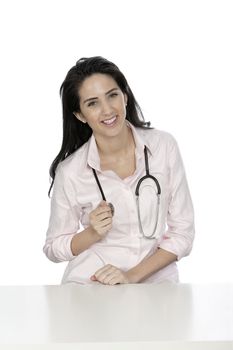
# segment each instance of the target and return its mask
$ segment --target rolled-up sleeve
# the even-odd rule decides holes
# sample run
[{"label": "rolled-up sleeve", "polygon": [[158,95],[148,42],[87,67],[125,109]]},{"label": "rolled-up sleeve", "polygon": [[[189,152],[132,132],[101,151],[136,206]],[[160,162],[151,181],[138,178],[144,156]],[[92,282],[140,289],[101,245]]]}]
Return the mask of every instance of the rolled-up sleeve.
[{"label": "rolled-up sleeve", "polygon": [[169,197],[167,219],[167,230],[160,244],[160,247],[177,255],[177,260],[179,260],[183,257],[188,255],[192,248],[195,230],[194,225],[194,213],[193,206],[189,190],[185,172],[181,156],[176,141],[172,138],[171,142],[168,148],[167,156],[169,176]]},{"label": "rolled-up sleeve", "polygon": [[49,226],[47,231],[45,244],[43,250],[47,257],[54,262],[68,261],[73,259],[74,257],[71,250],[71,241],[73,237],[77,232],[79,228],[79,222],[80,212],[79,207],[76,203],[74,206],[72,199],[72,188],[68,181],[70,181],[64,177],[62,166],[59,165],[57,169],[54,184],[53,192],[51,200],[51,208],[50,213]]}]

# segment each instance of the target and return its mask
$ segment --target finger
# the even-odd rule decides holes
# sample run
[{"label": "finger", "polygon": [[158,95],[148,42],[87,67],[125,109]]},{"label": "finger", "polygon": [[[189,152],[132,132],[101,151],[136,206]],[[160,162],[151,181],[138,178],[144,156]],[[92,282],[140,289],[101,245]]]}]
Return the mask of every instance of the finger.
[{"label": "finger", "polygon": [[101,273],[108,270],[108,269],[112,267],[112,265],[110,264],[106,264],[106,265],[96,271],[94,275],[96,276]]},{"label": "finger", "polygon": [[106,265],[95,272],[95,274],[94,274],[97,279],[100,280],[101,278],[101,282],[110,272],[111,271],[112,271],[113,266],[109,264]]},{"label": "finger", "polygon": [[110,285],[114,285],[123,283],[123,282],[120,276],[113,276],[111,280],[109,280],[108,284]]},{"label": "finger", "polygon": [[111,230],[112,226],[113,225],[109,225],[102,228],[98,228],[100,229],[96,230],[97,234],[101,236],[102,237],[104,236]]},{"label": "finger", "polygon": [[112,221],[110,218],[110,221],[102,226],[102,229],[106,230],[110,230],[112,227]]},{"label": "finger", "polygon": [[99,205],[96,207],[101,209],[104,208],[108,208],[112,211],[111,212],[115,209],[112,208],[114,208],[112,203],[111,202],[101,201]]},{"label": "finger", "polygon": [[97,281],[97,277],[96,279],[95,275],[93,275],[89,278],[93,281]]},{"label": "finger", "polygon": [[114,274],[111,280],[110,278],[108,282],[109,285],[122,284],[126,284],[130,283],[126,273],[119,269],[117,269],[117,273]]},{"label": "finger", "polygon": [[102,200],[97,207],[98,209],[102,209],[107,208],[109,207],[108,203],[106,201]]},{"label": "finger", "polygon": [[110,215],[111,214],[111,210],[109,206],[105,206],[107,207],[97,207],[92,213],[96,216],[98,216],[104,214]]},{"label": "finger", "polygon": [[98,230],[101,229],[108,229],[106,228],[112,225],[112,220],[111,218],[98,222],[92,222],[92,227],[93,225],[94,229]]},{"label": "finger", "polygon": [[104,200],[103,200],[99,203],[98,207],[103,207],[108,205],[106,201]]},{"label": "finger", "polygon": [[115,269],[111,271],[109,271],[109,273],[105,276],[107,277],[103,277],[102,283],[107,284],[112,284],[109,282],[113,281],[117,281],[117,283],[119,282],[121,278],[120,275],[119,271]]},{"label": "finger", "polygon": [[100,220],[95,217],[90,217],[90,222],[91,226],[95,228],[96,229],[104,227],[108,225],[112,224],[112,217],[105,218],[101,220]]},{"label": "finger", "polygon": [[109,284],[109,281],[113,279],[115,276],[116,278],[116,271],[114,270],[109,270],[103,273],[99,276],[98,275],[98,279],[101,283],[105,284]]},{"label": "finger", "polygon": [[96,218],[96,220],[101,221],[103,221],[107,219],[111,219],[112,217],[111,213],[109,212],[104,212],[106,213],[102,213],[98,215],[94,218]]}]

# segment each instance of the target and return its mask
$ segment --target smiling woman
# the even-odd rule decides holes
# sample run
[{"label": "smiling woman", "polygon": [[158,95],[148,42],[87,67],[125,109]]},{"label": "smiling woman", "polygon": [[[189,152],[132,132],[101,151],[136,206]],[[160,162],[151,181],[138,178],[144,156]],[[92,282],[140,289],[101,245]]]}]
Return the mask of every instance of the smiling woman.
[{"label": "smiling woman", "polygon": [[99,146],[105,150],[105,146],[101,147],[100,145],[101,141],[104,142],[106,136],[118,137],[121,133],[121,129],[123,128],[127,129],[125,122],[126,115],[127,95],[122,92],[113,78],[105,74],[94,74],[84,80],[79,89],[80,105],[80,112],[74,112],[74,115],[82,122],[88,123],[91,128]]},{"label": "smiling woman", "polygon": [[[82,58],[69,71],[60,89],[63,106],[63,140],[61,149],[51,166],[50,173],[53,180],[49,193],[54,185],[51,203],[51,215],[44,250],[48,258],[54,262],[69,261],[62,282],[117,284],[121,283],[156,282],[167,280],[178,282],[178,274],[176,262],[191,251],[194,234],[193,209],[182,161],[176,141],[170,134],[151,128],[149,123],[145,122],[143,115],[125,77],[115,64],[101,57]],[[139,193],[143,199],[137,207]],[[151,227],[155,228],[150,235]]]}]

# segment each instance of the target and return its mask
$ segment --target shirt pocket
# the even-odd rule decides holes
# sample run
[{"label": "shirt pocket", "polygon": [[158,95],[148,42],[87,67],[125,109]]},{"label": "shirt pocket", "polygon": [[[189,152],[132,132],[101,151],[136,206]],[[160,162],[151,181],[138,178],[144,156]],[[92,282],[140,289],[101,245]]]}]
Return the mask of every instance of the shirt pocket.
[{"label": "shirt pocket", "polygon": [[93,203],[89,202],[84,204],[81,207],[81,214],[80,221],[84,228],[87,228],[85,227],[89,226],[90,220],[89,221],[89,216],[91,212],[92,210],[93,212]]}]

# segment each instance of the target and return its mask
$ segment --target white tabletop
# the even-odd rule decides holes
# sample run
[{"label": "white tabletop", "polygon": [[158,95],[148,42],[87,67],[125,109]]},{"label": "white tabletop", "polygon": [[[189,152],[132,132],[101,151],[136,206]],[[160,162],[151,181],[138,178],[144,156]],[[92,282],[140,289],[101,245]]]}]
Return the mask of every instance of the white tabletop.
[{"label": "white tabletop", "polygon": [[163,283],[165,284],[148,284],[105,286],[99,284],[86,286],[70,284],[57,286],[0,286],[0,349],[104,349],[144,349],[157,349],[162,350],[173,349],[215,349],[233,349],[233,284],[200,285]]}]

